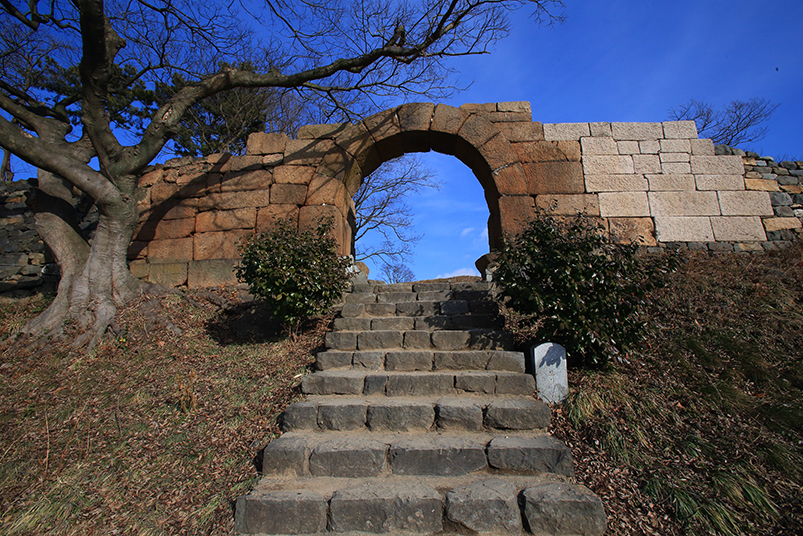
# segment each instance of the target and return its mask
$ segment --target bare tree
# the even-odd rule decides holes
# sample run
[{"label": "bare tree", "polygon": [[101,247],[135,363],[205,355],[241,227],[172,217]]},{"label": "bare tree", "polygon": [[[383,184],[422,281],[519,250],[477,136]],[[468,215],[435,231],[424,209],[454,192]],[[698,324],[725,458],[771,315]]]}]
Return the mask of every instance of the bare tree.
[{"label": "bare tree", "polygon": [[388,284],[414,282],[415,280],[415,276],[411,269],[402,263],[394,263],[390,264],[385,264],[382,268],[383,278]]},{"label": "bare tree", "polygon": [[[422,236],[413,234],[413,213],[405,198],[426,188],[439,188],[440,184],[417,156],[409,155],[390,161],[366,177],[354,197],[356,217],[355,236],[355,260],[362,261],[370,259],[387,264],[404,262],[412,254],[411,246],[419,240]],[[372,237],[382,236],[379,245],[366,246],[367,240]]]},{"label": "bare tree", "polygon": [[765,98],[755,98],[745,101],[734,100],[721,110],[715,110],[712,105],[702,101],[692,100],[669,110],[669,120],[692,120],[696,123],[698,134],[701,138],[709,138],[716,144],[722,144],[733,146],[756,142],[764,138],[767,132],[767,126],[763,125],[772,115],[779,105],[773,104]]},{"label": "bare tree", "polygon": [[[126,251],[139,217],[136,200],[137,177],[174,135],[186,111],[200,101],[235,88],[265,88],[294,89],[300,98],[320,101],[323,115],[349,120],[363,109],[384,99],[425,95],[435,98],[449,91],[449,57],[485,53],[493,42],[507,34],[508,13],[529,5],[537,22],[552,23],[559,0],[430,0],[421,3],[362,0],[358,2],[268,0],[264,5],[251,2],[197,2],[189,0],[75,0],[71,2],[30,0],[0,0],[0,65],[0,146],[39,169],[39,189],[32,200],[39,232],[52,251],[63,273],[57,295],[50,307],[23,329],[32,336],[59,335],[68,319],[80,334],[73,342],[74,346],[94,345],[113,322],[117,309],[141,293],[155,289],[132,276],[126,262]],[[191,81],[154,110],[147,110],[130,90],[140,83],[150,90],[157,81],[169,82],[176,73]],[[92,198],[98,210],[98,223],[91,246],[81,233],[74,216],[74,188]],[[142,133],[121,139],[120,126],[137,119],[144,121]],[[255,69],[219,68],[222,62],[235,65],[249,60]],[[264,38],[255,31],[274,32]]]}]

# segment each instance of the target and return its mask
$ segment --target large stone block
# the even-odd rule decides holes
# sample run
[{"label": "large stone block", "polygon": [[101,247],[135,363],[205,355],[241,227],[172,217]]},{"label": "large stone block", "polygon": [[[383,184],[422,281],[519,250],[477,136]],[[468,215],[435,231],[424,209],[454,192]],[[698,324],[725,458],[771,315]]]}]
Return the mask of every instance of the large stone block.
[{"label": "large stone block", "polygon": [[690,144],[691,150],[693,155],[706,156],[715,156],[715,151],[714,146],[712,140],[708,139],[691,139]]},{"label": "large stone block", "polygon": [[569,476],[574,476],[574,472],[571,451],[565,444],[549,435],[527,436],[498,436],[491,441],[488,447],[488,455],[489,465],[493,468],[505,471],[511,471],[528,474],[537,473],[554,473]]},{"label": "large stone block", "polygon": [[199,213],[195,220],[195,231],[199,233],[218,231],[224,231],[234,229],[253,229],[256,224],[256,218],[257,212],[256,208],[250,207],[244,207],[239,209],[227,210],[210,211]]},{"label": "large stone block", "polygon": [[353,353],[352,360],[352,366],[357,369],[378,370],[384,366],[385,353],[382,349],[378,351],[357,351]]},{"label": "large stone block", "polygon": [[174,239],[190,237],[196,229],[195,218],[182,218],[184,219],[145,221],[136,235],[136,240],[143,241],[169,239]]},{"label": "large stone block", "polygon": [[685,154],[687,158],[684,160],[675,160],[678,161],[689,161],[688,157],[691,152],[691,144],[689,139],[663,139],[659,140],[660,146],[660,152],[663,154],[670,153]]},{"label": "large stone block", "polygon": [[601,500],[584,486],[565,483],[549,483],[525,489],[523,493],[524,505],[524,514],[531,531],[536,535],[571,536],[581,535],[586,536],[602,536],[606,528],[606,516]]},{"label": "large stone block", "polygon": [[664,163],[686,163],[690,162],[690,155],[687,153],[675,153],[663,152],[659,155],[662,165],[662,169]]},{"label": "large stone block", "polygon": [[604,218],[609,217],[641,217],[650,216],[650,207],[648,201],[646,192],[603,192],[598,194],[599,198],[600,216]]},{"label": "large stone block", "polygon": [[317,418],[318,426],[324,430],[338,430],[342,431],[363,429],[366,423],[367,405],[364,401],[357,401],[327,400],[319,403],[318,407]]},{"label": "large stone block", "polygon": [[583,155],[618,155],[619,153],[616,142],[610,137],[584,137],[580,139]]},{"label": "large stone block", "polygon": [[775,218],[767,218],[763,219],[763,224],[767,232],[771,232],[789,229],[800,229],[802,225],[800,219],[796,217],[777,217]]},{"label": "large stone block", "polygon": [[230,259],[211,259],[209,260],[196,260],[189,263],[187,278],[187,284],[189,288],[205,288],[232,285],[237,284],[237,278],[234,270],[239,261]]},{"label": "large stone block", "polygon": [[757,216],[749,216],[745,217],[735,216],[724,217],[711,217],[711,223],[716,241],[738,242],[745,241],[766,241],[765,229],[762,224],[761,219]]},{"label": "large stone block", "polygon": [[433,424],[435,417],[435,411],[431,403],[419,402],[413,402],[408,400],[400,401],[390,399],[382,402],[374,402],[369,406],[367,416],[367,425],[373,431],[387,431],[404,432],[428,430]]},{"label": "large stone block", "polygon": [[645,246],[655,246],[656,244],[654,223],[652,218],[645,217],[643,218],[609,218],[608,223],[610,238],[616,242],[625,244],[634,243]]},{"label": "large stone block", "polygon": [[485,416],[485,424],[491,428],[521,430],[548,428],[551,421],[551,411],[547,405],[539,401],[528,399],[497,399],[488,406]]},{"label": "large stone block", "polygon": [[495,125],[486,119],[478,115],[472,115],[465,120],[457,134],[457,136],[468,142],[469,144],[478,149],[483,145],[489,141],[495,136],[499,135],[499,130]]},{"label": "large stone block", "polygon": [[656,237],[659,242],[710,242],[714,241],[714,236],[709,217],[691,216],[683,217],[661,216],[655,216]]},{"label": "large stone block", "polygon": [[[256,170],[229,172],[223,175],[220,184],[220,188],[222,192],[262,190],[267,190],[273,182],[271,170]],[[261,157],[254,157],[259,159],[261,167]]]},{"label": "large stone block", "polygon": [[510,142],[535,141],[544,140],[544,132],[543,125],[539,122],[507,122],[497,124],[497,126],[502,133]]},{"label": "large stone block", "polygon": [[262,207],[270,205],[270,191],[267,189],[244,192],[228,192],[214,193],[198,199],[198,203],[199,209],[203,211],[210,210],[227,210],[245,207]]},{"label": "large stone block", "polygon": [[358,336],[357,345],[357,349],[362,350],[369,350],[403,348],[403,332],[392,330],[386,331],[371,331],[361,332]]},{"label": "large stone block", "polygon": [[371,319],[371,325],[370,329],[375,330],[413,330],[415,325],[415,319],[411,317],[388,317],[384,318],[375,318]]},{"label": "large stone block", "polygon": [[583,155],[583,171],[585,175],[605,175],[628,174],[634,174],[634,168],[632,156],[626,155]]},{"label": "large stone block", "polygon": [[[240,496],[236,501],[235,532],[245,534],[307,534],[320,533],[326,531],[328,503],[326,499],[318,493],[311,491],[274,491],[255,495]],[[303,515],[298,514],[303,511]]]},{"label": "large stone block", "polygon": [[150,282],[167,286],[180,286],[186,284],[187,278],[188,263],[152,263],[149,267],[149,278]]},{"label": "large stone block", "polygon": [[455,387],[458,391],[471,393],[494,394],[496,385],[496,374],[485,372],[464,372],[455,376]]},{"label": "large stone block", "polygon": [[601,192],[640,191],[648,191],[648,181],[642,174],[634,174],[612,175],[606,174],[604,175],[585,175],[585,190],[590,193]]},{"label": "large stone block", "polygon": [[285,147],[289,139],[284,133],[270,133],[261,132],[249,134],[247,142],[247,149],[246,151],[248,155],[262,155],[276,153],[284,153]]},{"label": "large stone block", "polygon": [[693,174],[710,175],[744,175],[744,169],[742,157],[734,155],[706,156],[691,155],[691,170]]},{"label": "large stone block", "polygon": [[181,238],[177,239],[153,240],[148,243],[148,259],[151,264],[158,263],[185,262],[193,259],[193,238]]},{"label": "large stone block", "polygon": [[438,132],[456,135],[468,115],[461,110],[444,104],[438,104],[434,110],[430,130],[434,132]]},{"label": "large stone block", "polygon": [[299,128],[297,137],[300,139],[314,139],[318,138],[327,139],[331,139],[336,137],[343,132],[351,127],[350,123],[344,122],[342,123],[321,124],[311,125],[305,125]]},{"label": "large stone block", "polygon": [[454,375],[447,373],[429,373],[425,374],[417,373],[396,373],[398,374],[389,375],[385,384],[385,393],[389,396],[439,396],[452,394],[454,391]]},{"label": "large stone block", "polygon": [[300,476],[305,474],[307,459],[309,455],[309,450],[306,436],[291,433],[287,433],[275,439],[268,444],[263,451],[262,475],[277,475]]},{"label": "large stone block", "polygon": [[530,195],[543,194],[569,194],[584,193],[583,168],[579,162],[539,162],[523,164],[529,187]]},{"label": "large stone block", "polygon": [[439,350],[459,350],[469,348],[470,334],[468,331],[434,331],[431,335],[432,345]]},{"label": "large stone block", "polygon": [[675,191],[696,190],[695,176],[688,174],[677,175],[651,174],[646,175],[649,182],[649,187],[651,191]]},{"label": "large stone block", "polygon": [[[307,196],[308,186],[297,184],[282,183],[271,186],[271,204],[286,205],[303,205]],[[318,203],[309,203],[313,205]]]},{"label": "large stone block", "polygon": [[504,196],[527,195],[529,189],[527,176],[524,167],[518,163],[514,164],[494,170],[491,175],[496,192],[486,192],[486,194]]},{"label": "large stone block", "polygon": [[489,358],[487,351],[476,351],[456,350],[458,351],[434,352],[434,358],[433,362],[435,370],[486,370]]},{"label": "large stone block", "polygon": [[688,174],[692,172],[689,162],[670,162],[662,161],[661,166],[661,172],[667,174]]},{"label": "large stone block", "polygon": [[437,428],[444,430],[463,430],[478,431],[482,429],[483,417],[483,411],[480,405],[472,400],[463,398],[442,398],[437,401],[436,409]]},{"label": "large stone block", "polygon": [[579,141],[582,137],[586,137],[590,136],[590,129],[588,123],[568,123],[548,124],[543,124],[544,134],[544,138],[549,141],[564,140],[574,140]]},{"label": "large stone block", "polygon": [[324,156],[332,150],[335,146],[333,140],[312,140],[299,139],[288,141],[285,146],[284,157],[284,163],[294,165],[317,165],[323,160]]},{"label": "large stone block", "polygon": [[315,172],[315,166],[284,165],[274,168],[273,175],[274,183],[279,184],[299,184],[306,185],[310,183]]},{"label": "large stone block", "polygon": [[648,193],[651,213],[654,216],[717,216],[721,214],[716,192],[684,191],[666,191],[664,192],[652,192]]},{"label": "large stone block", "polygon": [[611,125],[614,140],[652,140],[659,139],[664,137],[663,127],[661,123],[612,122]]},{"label": "large stone block", "polygon": [[353,437],[334,439],[322,443],[313,448],[309,458],[309,473],[314,476],[325,476],[354,478],[375,476],[381,473],[385,466],[388,445],[382,442],[366,438]]},{"label": "large stone block", "polygon": [[304,430],[314,430],[318,428],[317,419],[317,409],[318,403],[310,401],[300,401],[288,406],[282,415],[281,424],[283,431]]},{"label": "large stone block", "polygon": [[624,141],[617,141],[616,143],[619,155],[634,155],[640,153],[639,142],[631,140]]},{"label": "large stone block", "polygon": [[499,395],[509,395],[532,396],[536,389],[535,380],[533,376],[529,374],[515,373],[497,373],[495,393]]},{"label": "large stone block", "polygon": [[330,502],[330,530],[335,533],[356,532],[397,534],[402,533],[439,533],[442,529],[443,499],[437,491],[423,484],[408,483],[402,484],[368,483],[355,488],[335,491]]},{"label": "large stone block", "polygon": [[339,394],[348,395],[357,395],[362,393],[365,381],[365,377],[360,374],[349,374],[345,372],[338,373],[336,372],[323,371],[305,375],[302,379],[302,390],[304,394],[321,395]]},{"label": "large stone block", "polygon": [[649,154],[633,154],[634,173],[639,174],[648,174],[661,173],[662,169],[659,155]]},{"label": "large stone block", "polygon": [[773,210],[770,197],[766,192],[754,191],[720,191],[718,194],[721,211],[722,216],[773,216]]},{"label": "large stone block", "polygon": [[[385,369],[391,371],[427,371],[432,370],[433,364],[433,356],[431,351],[391,351],[386,354],[385,359]],[[409,332],[409,334],[420,333],[427,336],[427,347],[429,342],[429,332]],[[405,342],[407,338],[405,335]]]},{"label": "large stone block", "polygon": [[725,190],[740,191],[745,190],[745,180],[743,176],[739,175],[695,175],[696,184],[697,190]]},{"label": "large stone block", "polygon": [[493,351],[488,353],[490,357],[486,368],[490,371],[502,371],[518,373],[525,373],[525,361],[523,352],[507,351]]},{"label": "large stone block", "polygon": [[582,212],[592,216],[600,216],[599,201],[599,197],[595,194],[557,194],[555,195],[545,194],[536,196],[535,203],[537,208],[548,213],[556,215],[565,215],[572,216]]},{"label": "large stone block", "polygon": [[446,517],[451,521],[470,530],[474,534],[520,534],[522,526],[521,515],[518,504],[518,490],[512,485],[500,479],[487,479],[456,488],[447,493],[445,511]]},{"label": "large stone block", "polygon": [[448,437],[437,435],[430,435],[423,437],[413,437],[392,443],[389,449],[389,457],[393,473],[400,475],[419,475],[458,476],[481,470],[487,467],[487,461],[485,451],[485,444],[476,442],[462,437]]},{"label": "large stone block", "polygon": [[695,121],[667,121],[662,123],[663,129],[663,137],[671,139],[696,139],[698,136]]},{"label": "large stone block", "polygon": [[565,149],[567,148],[558,144],[562,143],[572,143],[576,145],[578,142],[536,141],[513,143],[512,146],[521,163],[559,161],[570,161],[569,155]]},{"label": "large stone block", "polygon": [[240,258],[239,247],[243,239],[254,233],[249,230],[240,229],[221,232],[196,233],[193,238],[194,260],[219,259],[235,259]]},{"label": "large stone block", "polygon": [[295,205],[287,205],[272,205],[259,208],[257,213],[256,228],[256,232],[264,232],[272,228],[280,221],[287,221],[292,226],[298,225],[299,208]]}]

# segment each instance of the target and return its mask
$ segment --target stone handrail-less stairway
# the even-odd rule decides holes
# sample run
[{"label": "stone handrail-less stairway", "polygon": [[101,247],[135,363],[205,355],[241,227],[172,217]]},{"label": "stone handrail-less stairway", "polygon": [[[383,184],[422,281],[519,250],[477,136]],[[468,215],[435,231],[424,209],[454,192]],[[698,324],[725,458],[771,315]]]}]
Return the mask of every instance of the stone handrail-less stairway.
[{"label": "stone handrail-less stairway", "polygon": [[573,465],[569,448],[546,433],[552,416],[549,407],[534,398],[534,377],[525,373],[524,354],[510,350],[489,284],[436,282],[388,285],[356,284],[326,339],[327,350],[317,355],[317,372],[304,377],[302,386],[307,398],[288,407],[283,417],[284,434],[264,448],[263,478],[251,493],[238,499],[235,518],[238,534],[499,534],[600,535],[607,524],[601,502],[590,490],[573,482]]}]

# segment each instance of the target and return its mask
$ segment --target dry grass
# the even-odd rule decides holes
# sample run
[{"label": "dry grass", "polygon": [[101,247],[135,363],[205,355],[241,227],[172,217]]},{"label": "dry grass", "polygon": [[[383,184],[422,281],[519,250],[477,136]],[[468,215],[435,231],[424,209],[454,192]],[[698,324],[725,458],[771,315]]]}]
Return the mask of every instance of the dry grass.
[{"label": "dry grass", "polygon": [[803,535],[803,282],[803,250],[799,248],[770,256],[688,254],[682,267],[655,297],[653,312],[658,331],[646,341],[641,355],[631,355],[629,362],[607,371],[574,371],[571,376],[572,394],[555,419],[555,433],[571,445],[579,464],[578,474],[605,500],[611,534]]},{"label": "dry grass", "polygon": [[[124,331],[106,341],[90,355],[77,354],[56,343],[39,352],[27,352],[19,345],[1,342],[0,381],[0,533],[11,535],[34,534],[229,534],[233,531],[232,501],[250,489],[258,475],[256,453],[278,432],[275,417],[297,395],[300,376],[313,358],[313,350],[320,345],[326,321],[306,329],[295,346],[277,336],[258,308],[244,305],[225,313],[205,300],[170,296],[161,299],[164,315],[184,332],[178,336],[163,328],[153,328],[136,304],[119,315],[118,322]],[[20,323],[42,309],[48,299],[40,296],[2,303],[0,338],[5,339]]]}]

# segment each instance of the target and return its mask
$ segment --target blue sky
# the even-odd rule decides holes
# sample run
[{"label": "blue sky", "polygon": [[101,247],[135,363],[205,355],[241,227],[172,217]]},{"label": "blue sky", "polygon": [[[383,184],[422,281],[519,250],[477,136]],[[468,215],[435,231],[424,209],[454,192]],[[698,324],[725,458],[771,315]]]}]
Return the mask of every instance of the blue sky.
[{"label": "blue sky", "polygon": [[[513,16],[511,36],[497,44],[490,55],[454,59],[450,66],[459,71],[459,82],[470,87],[444,102],[456,106],[470,102],[531,101],[533,120],[548,123],[601,121],[666,121],[668,109],[694,98],[722,108],[731,101],[761,97],[780,105],[768,123],[769,134],[750,148],[766,156],[803,158],[803,0],[754,1],[680,0],[568,0],[565,9],[566,21],[551,28],[538,26],[521,12]],[[475,259],[488,251],[486,224],[488,212],[479,183],[464,165],[452,157],[428,153],[423,158],[444,184],[440,191],[428,191],[407,200],[416,211],[416,233],[425,235],[415,247],[411,267],[418,280],[473,272]],[[372,277],[379,276],[379,269],[373,269]]]}]

